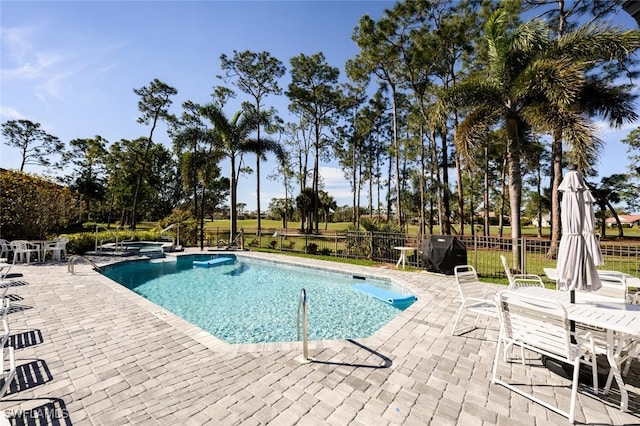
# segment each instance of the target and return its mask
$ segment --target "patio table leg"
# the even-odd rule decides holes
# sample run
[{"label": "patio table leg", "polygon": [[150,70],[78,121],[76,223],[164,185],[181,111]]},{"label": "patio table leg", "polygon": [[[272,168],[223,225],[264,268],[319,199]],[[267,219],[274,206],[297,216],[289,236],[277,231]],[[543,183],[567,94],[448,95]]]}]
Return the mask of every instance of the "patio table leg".
[{"label": "patio table leg", "polygon": [[[615,344],[614,332],[611,330],[607,330],[607,359],[610,365],[610,370],[603,393],[608,394],[614,377],[620,391],[621,398],[620,409],[625,412],[628,411],[628,392],[623,381],[619,367],[620,358],[622,347],[622,341],[620,341]],[[622,336],[621,336],[616,339],[622,340]]]}]

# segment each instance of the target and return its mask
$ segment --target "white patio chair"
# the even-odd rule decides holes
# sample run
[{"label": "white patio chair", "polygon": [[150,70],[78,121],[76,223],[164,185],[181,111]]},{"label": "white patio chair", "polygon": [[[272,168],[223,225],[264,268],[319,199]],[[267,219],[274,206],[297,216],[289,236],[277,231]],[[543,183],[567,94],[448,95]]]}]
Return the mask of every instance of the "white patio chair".
[{"label": "white patio chair", "polygon": [[0,389],[0,398],[4,397],[8,390],[16,374],[16,368],[15,361],[14,348],[10,346],[1,348],[2,356],[0,360],[0,368],[3,370],[0,374],[0,378],[4,379],[4,383]]},{"label": "white patio chair", "polygon": [[14,253],[13,264],[17,262],[23,262],[30,263],[31,255],[32,253],[36,253],[39,261],[41,260],[40,256],[41,250],[35,245],[25,240],[16,240],[11,242],[11,246]]},{"label": "white patio chair", "polygon": [[[597,382],[596,360],[593,339],[588,333],[582,337],[576,336],[577,343],[572,343],[571,338],[570,322],[564,307],[557,302],[528,297],[521,292],[508,290],[500,293],[498,297],[498,303],[500,310],[500,331],[493,370],[492,383],[501,385],[568,418],[570,422],[574,422],[580,364],[586,362],[581,359],[587,355],[592,368],[595,386]],[[573,376],[569,411],[564,411],[557,406],[523,390],[529,385],[522,384],[522,388],[517,387],[498,378],[499,359],[507,359],[507,349],[512,346],[520,346],[522,362],[525,366],[524,349],[573,365]],[[504,350],[501,357],[501,344]]]},{"label": "white patio chair", "polygon": [[0,259],[8,259],[9,255],[9,254],[12,250],[12,249],[9,242],[8,241],[4,239],[0,239]]},{"label": "white patio chair", "polygon": [[540,287],[544,288],[544,284],[540,276],[533,274],[512,274],[511,270],[508,265],[506,259],[504,255],[500,255],[500,258],[507,276],[509,283],[508,289],[510,290],[518,288],[531,286]]},{"label": "white patio chair", "polygon": [[592,293],[618,299],[624,303],[630,302],[625,275],[623,273],[615,271],[602,271],[598,270],[598,275],[601,281],[602,287],[594,292]]},{"label": "white patio chair", "polygon": [[10,286],[10,282],[5,282],[5,279],[8,275],[13,265],[14,264],[8,263],[0,263],[0,288],[3,288],[1,297],[5,297],[8,290]]},{"label": "white patio chair", "polygon": [[59,261],[63,258],[67,259],[66,246],[69,241],[69,238],[58,238],[46,244],[44,248],[44,254],[45,258],[48,253],[51,253],[53,260]]},{"label": "white patio chair", "polygon": [[2,350],[2,356],[0,360],[0,378],[4,379],[4,383],[0,389],[0,398],[4,397],[11,384],[16,374],[16,370],[14,352],[14,348],[6,345],[10,335],[10,331],[7,318],[10,307],[10,302],[8,298],[2,298],[0,305],[0,316],[3,328],[3,333],[0,339],[0,350]]},{"label": "white patio chair", "polygon": [[498,308],[494,300],[495,294],[487,290],[487,286],[481,283],[473,266],[469,265],[459,265],[454,267],[454,273],[457,281],[461,302],[453,327],[451,334],[454,335],[458,324],[464,314],[469,313],[475,314],[474,328],[476,327],[480,315],[494,317],[498,317]]}]

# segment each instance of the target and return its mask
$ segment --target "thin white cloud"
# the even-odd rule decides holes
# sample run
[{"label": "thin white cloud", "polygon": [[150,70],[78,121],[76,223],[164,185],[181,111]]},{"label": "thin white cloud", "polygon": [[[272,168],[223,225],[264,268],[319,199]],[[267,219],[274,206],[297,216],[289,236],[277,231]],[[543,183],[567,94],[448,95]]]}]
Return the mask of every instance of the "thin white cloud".
[{"label": "thin white cloud", "polygon": [[613,132],[617,134],[620,133],[624,133],[624,134],[628,133],[632,130],[637,128],[640,126],[640,122],[625,123],[620,127],[611,127],[608,121],[601,120],[594,123],[597,131],[600,136],[605,136]]},{"label": "thin white cloud", "polygon": [[8,120],[22,120],[27,119],[24,115],[20,114],[17,110],[11,107],[0,105],[0,117],[6,118]]},{"label": "thin white cloud", "polygon": [[7,28],[2,28],[0,31],[2,43],[2,48],[8,58],[18,63],[26,62],[24,58],[32,48],[30,41],[34,32],[36,31],[37,26],[30,25],[32,26],[27,26]]},{"label": "thin white cloud", "polygon": [[321,177],[324,184],[324,190],[340,204],[347,202],[352,199],[352,192],[351,187],[342,170],[336,167],[325,167],[319,167]]},{"label": "thin white cloud", "polygon": [[93,77],[98,74],[105,74],[117,66],[116,62],[104,63],[112,58],[117,51],[128,43],[122,42],[112,43],[105,46],[77,46],[73,45],[65,46],[58,46],[54,49],[40,47],[37,40],[45,34],[46,28],[36,25],[2,29],[2,48],[7,54],[8,60],[3,61],[0,73],[4,85],[9,81],[25,81],[35,97],[45,104],[52,99],[63,101],[67,98],[74,99],[76,91],[82,89],[81,81],[93,81]]}]

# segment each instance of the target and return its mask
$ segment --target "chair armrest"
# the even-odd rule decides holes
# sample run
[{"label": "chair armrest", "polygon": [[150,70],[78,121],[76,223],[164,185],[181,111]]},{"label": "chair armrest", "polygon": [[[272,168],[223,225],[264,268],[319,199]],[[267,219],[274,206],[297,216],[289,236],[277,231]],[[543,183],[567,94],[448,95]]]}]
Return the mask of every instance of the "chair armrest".
[{"label": "chair armrest", "polygon": [[542,282],[542,278],[538,275],[534,274],[514,274],[513,277],[514,279],[518,279],[535,280]]}]

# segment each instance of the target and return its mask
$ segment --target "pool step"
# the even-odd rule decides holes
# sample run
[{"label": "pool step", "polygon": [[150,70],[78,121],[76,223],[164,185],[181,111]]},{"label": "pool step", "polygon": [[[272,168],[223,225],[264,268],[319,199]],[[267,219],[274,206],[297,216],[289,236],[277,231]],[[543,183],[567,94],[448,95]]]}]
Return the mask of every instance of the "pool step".
[{"label": "pool step", "polygon": [[233,264],[235,262],[235,258],[229,257],[220,257],[204,261],[193,261],[193,267],[199,267],[206,268],[229,264]]}]

